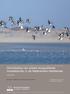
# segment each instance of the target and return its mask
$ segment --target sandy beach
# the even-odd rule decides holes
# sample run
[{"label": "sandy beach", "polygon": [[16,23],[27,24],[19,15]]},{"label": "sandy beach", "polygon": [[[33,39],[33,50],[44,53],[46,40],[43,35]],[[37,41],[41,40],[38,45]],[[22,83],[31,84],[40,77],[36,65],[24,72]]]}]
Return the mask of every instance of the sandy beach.
[{"label": "sandy beach", "polygon": [[[3,31],[4,32],[0,32],[0,43],[70,43],[70,41],[69,37],[65,36],[64,36],[62,40],[59,40],[58,35],[60,32],[64,32],[64,30],[59,30],[53,29],[55,30],[51,30],[51,32],[47,32],[46,35],[42,35],[44,34],[42,33],[46,31],[36,31],[38,32],[31,31],[27,32],[24,30],[17,31],[5,30],[5,32]],[[35,36],[35,39],[32,37]]]}]

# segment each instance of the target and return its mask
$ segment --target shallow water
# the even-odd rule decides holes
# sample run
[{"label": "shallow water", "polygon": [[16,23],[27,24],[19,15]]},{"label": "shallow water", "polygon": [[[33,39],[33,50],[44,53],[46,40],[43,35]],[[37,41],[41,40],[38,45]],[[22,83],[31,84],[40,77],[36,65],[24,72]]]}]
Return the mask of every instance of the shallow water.
[{"label": "shallow water", "polygon": [[2,44],[4,43],[0,43],[0,64],[70,64],[70,44],[39,44],[41,43],[37,44],[33,44],[17,43],[9,43],[11,44],[6,43]]}]

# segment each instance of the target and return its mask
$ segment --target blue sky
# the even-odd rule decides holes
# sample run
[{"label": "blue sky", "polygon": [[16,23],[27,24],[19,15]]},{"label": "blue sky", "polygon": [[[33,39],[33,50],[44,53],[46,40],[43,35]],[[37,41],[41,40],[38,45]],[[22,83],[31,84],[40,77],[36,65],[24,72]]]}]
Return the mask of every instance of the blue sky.
[{"label": "blue sky", "polygon": [[49,19],[57,26],[55,27],[60,27],[69,26],[70,28],[70,12],[69,14],[70,10],[69,12],[70,6],[70,0],[0,0],[0,19],[7,18],[5,17],[12,16],[17,19],[18,18],[21,16],[23,19],[30,18],[32,20],[32,24],[37,25],[43,25],[41,24],[47,25],[47,20]]}]

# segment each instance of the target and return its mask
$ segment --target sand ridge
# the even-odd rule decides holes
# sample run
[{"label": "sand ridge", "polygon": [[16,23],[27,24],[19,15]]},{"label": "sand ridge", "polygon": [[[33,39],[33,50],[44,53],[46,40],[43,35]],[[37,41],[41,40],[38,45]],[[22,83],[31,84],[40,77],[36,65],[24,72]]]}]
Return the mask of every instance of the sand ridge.
[{"label": "sand ridge", "polygon": [[[9,29],[4,29],[3,32],[0,32],[0,43],[70,43],[70,36],[67,37],[65,34],[62,38],[62,39],[59,40],[59,34],[63,32],[65,32],[65,30],[61,29],[62,30],[57,29],[53,29],[49,32],[43,31],[37,31],[29,30],[29,32],[26,32],[26,30],[17,30],[17,31]],[[42,34],[45,33],[47,34]]]}]

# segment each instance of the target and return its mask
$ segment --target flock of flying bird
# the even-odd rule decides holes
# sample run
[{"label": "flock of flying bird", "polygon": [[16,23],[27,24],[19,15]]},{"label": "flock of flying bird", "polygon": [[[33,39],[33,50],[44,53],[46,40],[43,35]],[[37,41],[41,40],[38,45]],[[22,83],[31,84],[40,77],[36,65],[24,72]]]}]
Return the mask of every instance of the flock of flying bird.
[{"label": "flock of flying bird", "polygon": [[[7,20],[8,21],[0,20],[0,27],[6,28],[10,28],[8,27],[7,26],[7,22],[10,22],[11,24],[11,28],[15,28],[13,29],[17,28],[24,29],[24,24],[26,23],[30,24],[31,22],[31,20],[29,18],[25,20],[25,23],[24,21],[20,16],[18,20],[16,20],[11,16],[9,16]],[[36,26],[32,28],[30,27],[25,27],[26,31],[28,32],[29,29],[32,29],[37,31],[42,30],[42,31],[45,30],[45,31],[50,30],[46,28],[48,27],[44,27],[43,25],[41,26]],[[59,33],[58,37],[59,35],[59,40],[63,39],[63,38],[65,34],[68,38],[70,35],[70,31],[68,27],[63,28],[67,31],[65,32],[64,32]],[[55,29],[55,27],[51,21],[49,20],[48,19],[48,24],[50,27],[48,28],[54,29]],[[35,36],[32,37],[35,39]],[[46,32],[42,33],[45,34],[45,33]],[[12,27],[13,26],[15,27]]]}]

